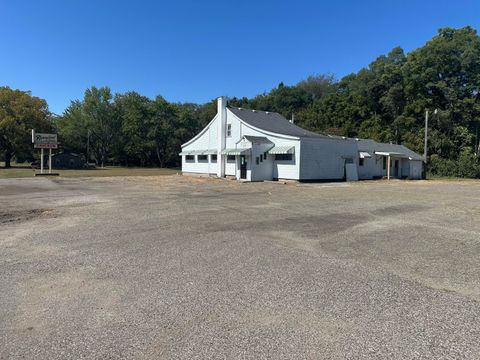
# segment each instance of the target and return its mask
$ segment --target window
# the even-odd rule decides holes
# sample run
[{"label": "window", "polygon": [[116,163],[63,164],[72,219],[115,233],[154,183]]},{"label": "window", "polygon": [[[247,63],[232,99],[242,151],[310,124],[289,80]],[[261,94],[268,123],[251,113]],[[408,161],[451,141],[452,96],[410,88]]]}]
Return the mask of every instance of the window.
[{"label": "window", "polygon": [[212,154],[211,157],[211,162],[216,162],[217,160],[217,154]]},{"label": "window", "polygon": [[263,154],[261,154],[260,157],[260,162],[263,162]]},{"label": "window", "polygon": [[387,161],[386,157],[383,157],[383,170],[385,170],[387,165],[386,166]]},{"label": "window", "polygon": [[227,137],[231,137],[231,124],[227,124],[227,128],[226,133],[227,133],[226,135]]},{"label": "window", "polygon": [[208,156],[206,155],[198,155],[198,161],[206,161],[208,160]]},{"label": "window", "polygon": [[259,165],[259,157],[256,157],[256,165]]},{"label": "window", "polygon": [[267,152],[264,152],[264,158],[266,161],[267,157]]},{"label": "window", "polygon": [[227,161],[235,161],[235,155],[227,155]]},{"label": "window", "polygon": [[186,161],[194,161],[194,155],[186,155],[185,158]]},{"label": "window", "polygon": [[292,154],[275,154],[275,160],[280,161],[291,161],[293,158]]},{"label": "window", "polygon": [[364,166],[364,158],[360,158],[359,161],[359,166]]}]

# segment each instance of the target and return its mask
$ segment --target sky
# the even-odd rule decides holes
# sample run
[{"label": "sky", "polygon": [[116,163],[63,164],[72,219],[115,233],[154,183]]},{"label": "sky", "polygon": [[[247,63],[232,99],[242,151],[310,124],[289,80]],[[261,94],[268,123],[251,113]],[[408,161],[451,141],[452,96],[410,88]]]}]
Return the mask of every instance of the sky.
[{"label": "sky", "polygon": [[378,56],[399,45],[407,52],[423,45],[443,27],[461,27],[469,25],[480,31],[480,0],[395,0],[347,0],[328,1],[314,0],[245,0],[241,1],[193,0],[150,1],[144,0],[14,0],[0,0],[0,85],[31,91],[33,95],[46,99],[52,112],[59,114],[75,99],[81,99],[86,88],[93,86],[108,86],[115,92],[136,91],[151,98],[160,95],[170,101],[203,103],[219,96],[251,97],[270,90],[281,82],[291,86],[312,74],[330,73],[339,78],[365,67]]}]

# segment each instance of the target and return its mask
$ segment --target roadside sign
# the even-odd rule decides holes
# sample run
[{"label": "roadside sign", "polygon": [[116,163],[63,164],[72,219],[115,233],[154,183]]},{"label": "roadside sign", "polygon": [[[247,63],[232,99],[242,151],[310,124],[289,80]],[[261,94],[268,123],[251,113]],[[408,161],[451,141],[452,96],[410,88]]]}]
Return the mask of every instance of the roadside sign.
[{"label": "roadside sign", "polygon": [[52,149],[58,149],[57,134],[38,133],[34,133],[33,139],[34,141],[34,148],[38,148],[43,149],[43,148]]}]

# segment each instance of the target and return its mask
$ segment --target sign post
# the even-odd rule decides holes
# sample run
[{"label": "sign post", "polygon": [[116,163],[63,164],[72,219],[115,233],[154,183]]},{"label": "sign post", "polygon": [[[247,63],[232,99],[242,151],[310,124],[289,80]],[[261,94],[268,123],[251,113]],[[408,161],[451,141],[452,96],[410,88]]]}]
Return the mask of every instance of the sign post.
[{"label": "sign post", "polygon": [[58,147],[57,134],[37,133],[32,129],[32,141],[34,144],[34,148],[38,148],[41,149],[41,153],[40,166],[41,171],[40,174],[35,174],[35,176],[40,175],[46,175],[48,174],[44,174],[44,149],[49,149],[49,157],[48,164],[49,168],[48,175],[53,175],[58,175],[58,173],[52,173],[52,149],[57,149]]},{"label": "sign post", "polygon": [[43,164],[44,158],[44,151],[42,147],[41,150],[41,163],[40,161],[41,167],[41,174],[43,174],[44,162]]}]

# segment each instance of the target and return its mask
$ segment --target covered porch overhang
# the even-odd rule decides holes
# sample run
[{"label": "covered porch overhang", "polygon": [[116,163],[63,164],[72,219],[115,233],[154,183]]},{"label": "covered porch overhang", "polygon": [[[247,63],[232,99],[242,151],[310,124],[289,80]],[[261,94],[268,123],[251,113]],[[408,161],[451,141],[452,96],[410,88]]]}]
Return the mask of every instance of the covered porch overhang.
[{"label": "covered porch overhang", "polygon": [[229,148],[231,149],[226,149],[222,150],[221,154],[224,155],[236,155],[234,156],[241,155],[248,155],[251,153],[251,149],[249,148],[244,149],[242,148]]},{"label": "covered porch overhang", "polygon": [[409,157],[402,153],[398,152],[379,151],[375,151],[375,155],[381,156],[387,158],[387,179],[390,180],[391,176],[391,159],[394,158],[404,158],[409,159]]},{"label": "covered porch overhang", "polygon": [[190,155],[212,155],[217,153],[217,150],[213,149],[208,149],[210,150],[181,150],[183,151],[179,153],[179,156]]},{"label": "covered porch overhang", "polygon": [[388,156],[392,157],[401,158],[408,158],[405,154],[398,152],[389,152],[375,151],[376,156],[377,155],[384,156],[388,157]]}]

